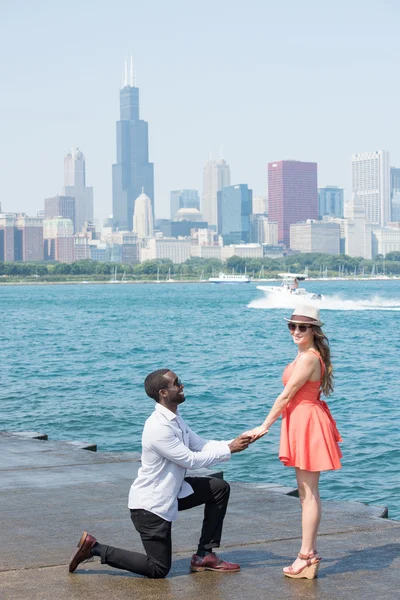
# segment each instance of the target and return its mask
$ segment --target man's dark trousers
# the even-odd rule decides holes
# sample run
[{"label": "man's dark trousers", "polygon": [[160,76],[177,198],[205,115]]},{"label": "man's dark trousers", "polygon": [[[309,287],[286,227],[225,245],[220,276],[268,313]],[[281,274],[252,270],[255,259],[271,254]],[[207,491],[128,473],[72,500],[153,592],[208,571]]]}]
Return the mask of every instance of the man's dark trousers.
[{"label": "man's dark trousers", "polygon": [[[142,540],[146,555],[98,543],[98,548],[101,558],[101,562],[117,568],[126,570],[152,578],[162,578],[167,575],[171,567],[172,548],[171,537],[171,522],[165,520],[151,512],[141,509],[131,509],[131,519]],[[183,511],[205,503],[204,517],[198,550],[208,550],[219,547],[222,533],[222,528],[230,493],[230,487],[228,483],[221,479],[210,477],[188,477],[184,479],[192,486],[194,493],[186,497],[178,500],[178,510]]]}]

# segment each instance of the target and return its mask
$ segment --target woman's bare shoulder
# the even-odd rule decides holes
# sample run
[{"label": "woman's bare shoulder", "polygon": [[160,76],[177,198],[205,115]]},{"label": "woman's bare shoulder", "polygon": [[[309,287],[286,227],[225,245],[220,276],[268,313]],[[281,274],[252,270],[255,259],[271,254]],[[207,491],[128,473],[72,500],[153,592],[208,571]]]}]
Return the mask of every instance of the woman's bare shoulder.
[{"label": "woman's bare shoulder", "polygon": [[309,351],[302,352],[298,358],[297,357],[297,362],[299,362],[303,365],[314,365],[319,364],[320,360],[318,355],[315,351],[311,350],[307,350]]}]

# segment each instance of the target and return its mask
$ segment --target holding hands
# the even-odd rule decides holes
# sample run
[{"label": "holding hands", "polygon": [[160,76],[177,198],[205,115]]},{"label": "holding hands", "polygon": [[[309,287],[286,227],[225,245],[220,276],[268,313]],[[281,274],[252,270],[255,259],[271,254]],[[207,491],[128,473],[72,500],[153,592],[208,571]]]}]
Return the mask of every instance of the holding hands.
[{"label": "holding hands", "polygon": [[248,436],[252,439],[250,443],[252,443],[259,439],[265,435],[269,432],[269,429],[263,424],[251,430],[247,431],[242,434],[244,436]]},{"label": "holding hands", "polygon": [[247,435],[248,434],[243,433],[228,444],[231,452],[232,454],[235,453],[240,452],[246,449],[252,441],[252,440],[251,436]]},{"label": "holding hands", "polygon": [[249,445],[265,435],[269,431],[262,425],[251,430],[247,431],[243,433],[228,444],[232,454],[233,453],[240,452],[248,448]]}]

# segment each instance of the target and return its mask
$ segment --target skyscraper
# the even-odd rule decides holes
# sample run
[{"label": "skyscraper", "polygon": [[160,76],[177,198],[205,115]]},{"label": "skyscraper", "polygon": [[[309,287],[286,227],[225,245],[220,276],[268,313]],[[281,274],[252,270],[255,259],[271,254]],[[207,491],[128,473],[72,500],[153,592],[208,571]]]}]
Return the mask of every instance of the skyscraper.
[{"label": "skyscraper", "polygon": [[252,212],[252,191],[248,188],[247,184],[239,184],[241,185],[227,186],[218,192],[218,233],[222,235],[225,245],[241,243],[242,242],[248,243],[250,240],[250,216]]},{"label": "skyscraper", "polygon": [[324,188],[319,188],[318,193],[318,199],[319,209],[318,207],[319,218],[327,216],[343,218],[344,212],[344,190],[336,186],[327,186]]},{"label": "skyscraper", "polygon": [[15,243],[15,214],[0,214],[0,262],[10,262],[14,261]]},{"label": "skyscraper", "polygon": [[182,208],[189,208],[200,209],[200,201],[198,191],[194,189],[184,189],[180,190],[174,190],[170,192],[170,217],[173,221],[177,212]]},{"label": "skyscraper", "polygon": [[390,181],[391,197],[394,191],[400,192],[400,168],[392,167],[390,167]]},{"label": "skyscraper", "polygon": [[230,167],[223,158],[219,160],[209,160],[206,164],[203,170],[203,178],[202,211],[204,221],[208,222],[210,228],[218,229],[218,209],[217,192],[230,185]]},{"label": "skyscraper", "polygon": [[93,187],[86,187],[85,166],[85,157],[78,147],[70,151],[64,159],[64,196],[75,197],[75,232],[81,232],[86,222],[93,222]]},{"label": "skyscraper", "polygon": [[135,201],[133,224],[133,230],[137,235],[139,239],[144,239],[153,236],[153,215],[151,201],[149,197],[146,194],[142,192]]},{"label": "skyscraper", "polygon": [[286,160],[268,164],[268,219],[278,223],[278,242],[289,246],[290,241],[290,225],[305,220],[318,218],[317,163]]},{"label": "skyscraper", "polygon": [[254,213],[254,205],[253,207],[253,213],[250,217],[250,243],[254,243],[265,244],[274,246],[278,244],[278,226],[276,222],[272,222],[264,215]]},{"label": "skyscraper", "polygon": [[75,221],[75,198],[71,196],[58,195],[51,198],[45,198],[45,219],[55,218],[60,217],[71,220],[73,224],[74,229],[76,232]]},{"label": "skyscraper", "polygon": [[372,226],[370,222],[366,217],[366,209],[363,200],[353,193],[351,202],[345,204],[344,216],[345,216],[344,226],[345,248],[345,254],[352,257],[361,257],[368,259],[372,259]]},{"label": "skyscraper", "polygon": [[55,260],[66,263],[72,263],[74,260],[74,249],[73,224],[71,220],[67,218],[57,217],[55,218],[45,219],[43,222],[44,258],[46,260]]},{"label": "skyscraper", "polygon": [[400,222],[400,168],[391,167],[390,170],[391,190],[390,194],[391,198],[391,222]]},{"label": "skyscraper", "polygon": [[22,213],[18,214],[14,213],[0,214],[0,261],[4,262],[17,261],[27,262],[30,261],[39,261],[43,260],[43,219],[36,217],[29,217]]},{"label": "skyscraper", "polygon": [[20,260],[25,262],[32,261],[42,261],[44,257],[43,240],[43,219],[39,217],[29,217],[25,215],[21,215],[16,218],[15,225],[15,255],[14,260]]},{"label": "skyscraper", "polygon": [[132,230],[133,224],[134,203],[141,193],[142,188],[151,201],[152,211],[154,216],[154,175],[153,164],[148,161],[148,122],[139,119],[139,90],[134,84],[132,57],[131,57],[129,81],[127,62],[125,61],[124,83],[120,93],[120,119],[116,125],[117,147],[117,162],[112,166],[113,196],[113,211],[114,227],[123,230]]},{"label": "skyscraper", "polygon": [[253,214],[258,215],[263,215],[267,213],[268,213],[268,197],[266,196],[253,196],[253,202],[252,204],[253,208],[252,210]]},{"label": "skyscraper", "polygon": [[352,190],[362,202],[365,208],[366,218],[370,223],[385,226],[390,220],[390,177],[389,154],[387,150],[378,150],[380,151],[358,153],[352,155]]}]

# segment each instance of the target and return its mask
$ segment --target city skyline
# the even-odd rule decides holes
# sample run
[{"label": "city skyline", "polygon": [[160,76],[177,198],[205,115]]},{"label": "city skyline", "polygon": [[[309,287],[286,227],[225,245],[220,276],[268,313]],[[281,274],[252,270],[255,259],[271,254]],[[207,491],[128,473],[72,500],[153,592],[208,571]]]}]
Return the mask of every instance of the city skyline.
[{"label": "city skyline", "polygon": [[[156,211],[158,217],[169,216],[169,191],[176,189],[201,189],[202,168],[210,148],[224,147],[224,155],[231,168],[232,184],[247,183],[256,195],[267,195],[267,163],[277,159],[318,162],[319,188],[331,183],[345,189],[345,201],[351,198],[351,155],[355,152],[388,148],[392,166],[400,165],[396,102],[398,83],[393,79],[400,42],[397,35],[399,8],[387,5],[372,6],[360,1],[336,3],[333,9],[308,0],[300,6],[290,1],[284,8],[268,2],[253,2],[252,11],[230,2],[228,14],[223,3],[213,9],[212,21],[206,5],[189,7],[174,0],[169,8],[151,1],[146,7],[117,1],[118,9],[105,8],[99,11],[91,1],[83,6],[72,0],[68,8],[54,5],[35,11],[23,1],[27,18],[20,21],[21,4],[9,6],[0,37],[5,52],[13,54],[13,64],[4,64],[0,108],[7,117],[0,145],[0,161],[5,166],[3,178],[3,208],[35,215],[44,197],[51,197],[62,179],[62,166],[59,161],[69,147],[80,146],[87,157],[88,179],[95,189],[96,218],[112,213],[110,164],[115,163],[115,126],[121,70],[125,54],[133,53],[145,120],[150,123],[150,160],[155,163]],[[76,29],[80,43],[73,49],[68,32]],[[373,72],[373,83],[365,94],[364,82]],[[223,50],[224,66],[222,73],[217,58]],[[30,103],[24,102],[27,86],[30,91]],[[241,82],[232,94],[232,80]],[[129,25],[133,19],[136,24],[134,36]],[[57,102],[53,102],[53,89],[58,89]],[[97,40],[108,38],[107,48]],[[190,50],[182,53],[185,43]]]}]

